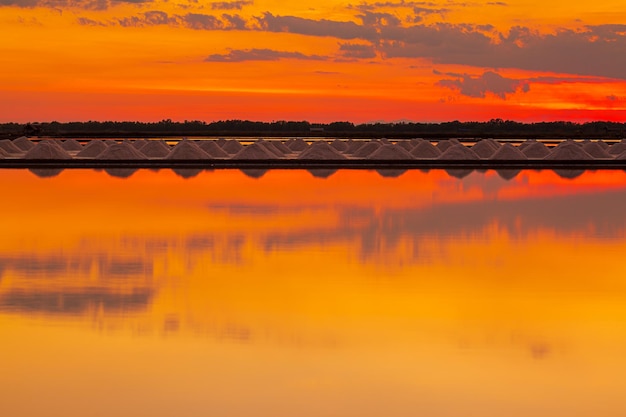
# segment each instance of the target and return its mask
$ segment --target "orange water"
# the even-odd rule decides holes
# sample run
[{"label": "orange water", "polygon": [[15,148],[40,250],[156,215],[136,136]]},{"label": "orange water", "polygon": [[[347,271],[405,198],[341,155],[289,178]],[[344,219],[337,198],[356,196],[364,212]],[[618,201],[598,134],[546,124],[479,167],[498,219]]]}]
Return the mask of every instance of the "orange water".
[{"label": "orange water", "polygon": [[372,171],[340,171],[321,179],[304,170],[270,171],[255,179],[237,170],[206,171],[186,180],[170,170],[141,170],[124,179],[89,170],[67,170],[52,178],[40,178],[26,170],[1,170],[0,175],[0,357],[0,416],[306,416],[495,416],[625,416],[626,356],[626,173],[622,171],[588,172],[568,180],[551,171],[524,171],[508,182],[492,171],[456,178],[443,171],[409,171],[393,179]]}]

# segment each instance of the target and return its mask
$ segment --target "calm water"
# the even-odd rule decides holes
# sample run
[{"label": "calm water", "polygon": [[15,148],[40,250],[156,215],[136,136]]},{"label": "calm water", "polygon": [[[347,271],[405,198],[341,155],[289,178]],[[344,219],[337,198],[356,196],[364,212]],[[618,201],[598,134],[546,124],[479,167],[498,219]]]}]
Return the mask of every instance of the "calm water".
[{"label": "calm water", "polygon": [[509,181],[492,171],[456,178],[443,171],[409,171],[397,177],[384,177],[375,171],[340,171],[321,179],[306,171],[270,171],[256,179],[237,170],[202,172],[188,180],[169,170],[141,170],[124,179],[89,170],[67,170],[52,178],[41,178],[26,170],[1,170],[0,175],[0,364],[0,416],[145,416],[392,417],[525,416],[626,416],[626,262],[626,173],[622,171],[587,172],[571,180],[550,171],[524,171]]}]

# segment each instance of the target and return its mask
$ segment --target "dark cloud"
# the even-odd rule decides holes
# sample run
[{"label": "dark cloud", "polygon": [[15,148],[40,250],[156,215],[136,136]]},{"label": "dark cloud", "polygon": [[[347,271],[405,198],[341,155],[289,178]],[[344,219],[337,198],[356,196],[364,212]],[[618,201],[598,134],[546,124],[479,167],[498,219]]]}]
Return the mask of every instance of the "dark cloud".
[{"label": "dark cloud", "polygon": [[340,43],[339,48],[342,57],[346,58],[369,59],[376,57],[376,53],[373,45],[369,45],[348,43]]},{"label": "dark cloud", "polygon": [[84,26],[105,26],[105,24],[101,22],[86,18],[82,17],[81,17],[77,19],[77,23]]},{"label": "dark cloud", "polygon": [[150,0],[0,0],[0,6],[11,6],[24,8],[43,7],[60,10],[65,9],[73,9],[71,8],[90,10],[104,10],[117,3],[142,3],[152,1]]},{"label": "dark cloud", "polygon": [[492,94],[504,100],[508,94],[512,94],[518,91],[528,92],[529,88],[529,81],[506,78],[492,71],[488,71],[479,76],[472,76],[468,74],[464,74],[459,78],[450,80],[446,79],[438,81],[438,85],[458,90],[461,94],[466,96],[483,98],[488,94]]},{"label": "dark cloud", "polygon": [[328,37],[333,37],[341,39],[358,39],[373,40],[377,37],[375,28],[347,21],[336,21],[324,19],[319,20],[315,20],[292,16],[276,16],[266,11],[261,17],[256,18],[258,29],[271,32],[282,32],[313,36]]},{"label": "dark cloud", "polygon": [[320,60],[325,59],[325,57],[314,55],[306,55],[299,52],[279,51],[268,49],[249,49],[245,50],[233,50],[226,54],[216,54],[210,55],[204,60],[207,62],[233,62],[256,61],[275,61],[283,59],[316,60]]},{"label": "dark cloud", "polygon": [[[373,48],[343,46],[340,50],[344,57],[369,59],[376,55],[386,58],[420,58],[429,60],[436,64],[451,64],[490,68],[514,68],[526,70],[626,79],[626,24],[612,24],[588,26],[579,29],[560,29],[552,33],[540,33],[527,27],[520,26],[512,27],[507,33],[499,32],[491,25],[456,24],[441,22],[427,24],[402,22],[392,13],[377,11],[376,7],[412,7],[418,13],[443,13],[443,9],[434,7],[431,3],[411,2],[392,2],[367,5],[351,6],[359,12],[355,15],[361,22],[323,19],[317,20],[294,16],[281,16],[267,12],[260,16],[245,19],[238,15],[224,14],[220,16],[192,13],[184,15],[168,15],[164,12],[148,12],[118,20],[117,24],[125,26],[171,25],[201,30],[252,30],[303,35],[317,37],[330,37],[351,42],[344,45],[358,45],[359,41],[371,44]],[[83,18],[78,24],[94,25],[95,21]],[[4,2],[19,1],[26,2],[34,0],[0,0]],[[447,8],[454,3],[446,3]]]},{"label": "dark cloud", "polygon": [[217,2],[211,3],[211,9],[216,10],[241,10],[245,6],[252,5],[254,1],[238,0],[240,1],[235,1]]}]

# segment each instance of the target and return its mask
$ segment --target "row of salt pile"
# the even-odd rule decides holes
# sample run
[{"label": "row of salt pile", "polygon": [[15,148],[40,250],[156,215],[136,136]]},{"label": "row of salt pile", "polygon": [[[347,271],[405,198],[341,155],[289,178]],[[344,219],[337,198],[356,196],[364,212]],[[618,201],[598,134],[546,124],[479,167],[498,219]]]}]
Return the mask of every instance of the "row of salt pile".
[{"label": "row of salt pile", "polygon": [[125,140],[121,142],[113,140],[91,140],[84,145],[73,139],[63,140],[45,139],[34,142],[25,137],[12,140],[0,140],[0,159],[59,160],[79,159],[114,160],[213,160],[217,159],[254,160],[296,159],[306,161],[328,160],[333,161],[366,159],[373,161],[439,160],[454,161],[488,160],[499,161],[526,160],[583,161],[602,160],[626,160],[626,140],[612,144],[601,141],[580,141],[566,140],[551,148],[538,140],[527,140],[517,146],[490,139],[483,139],[471,145],[465,145],[456,139],[442,140],[435,144],[424,139],[401,140],[392,142],[388,140],[315,140],[310,143],[300,138],[285,141],[260,139],[245,145],[235,139],[203,140],[193,140],[185,139],[172,146],[163,140]]}]

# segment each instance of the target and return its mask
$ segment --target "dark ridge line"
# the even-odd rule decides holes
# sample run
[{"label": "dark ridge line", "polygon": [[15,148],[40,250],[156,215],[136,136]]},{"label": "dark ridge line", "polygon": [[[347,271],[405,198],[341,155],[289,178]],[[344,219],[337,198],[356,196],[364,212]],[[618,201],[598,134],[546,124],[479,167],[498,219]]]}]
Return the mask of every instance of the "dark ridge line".
[{"label": "dark ridge line", "polygon": [[270,169],[309,169],[318,168],[341,169],[400,169],[441,168],[504,169],[626,169],[626,160],[616,160],[612,159],[600,160],[497,160],[395,160],[391,161],[355,160],[300,160],[296,159],[286,160],[271,159],[263,160],[232,160],[226,159],[196,160],[72,160],[0,159],[0,169],[28,168],[73,169],[106,168],[185,168],[208,169],[234,169],[247,168]]}]

